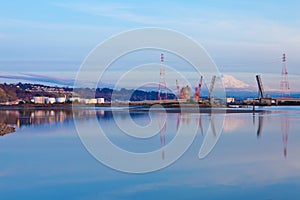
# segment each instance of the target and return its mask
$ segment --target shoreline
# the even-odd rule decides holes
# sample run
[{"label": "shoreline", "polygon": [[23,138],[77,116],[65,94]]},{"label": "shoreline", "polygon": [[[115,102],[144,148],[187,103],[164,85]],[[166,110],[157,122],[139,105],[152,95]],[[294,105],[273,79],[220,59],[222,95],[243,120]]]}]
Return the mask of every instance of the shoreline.
[{"label": "shoreline", "polygon": [[[68,103],[70,104],[31,104],[9,105],[1,105],[0,110],[59,110],[85,109],[100,108],[109,108],[113,109],[116,108],[120,109],[120,111],[124,110],[128,110],[131,112],[160,112],[164,110],[168,113],[224,113],[257,113],[268,112],[265,110],[260,110],[252,109],[252,106],[230,107],[223,107],[199,106],[196,104],[148,104],[144,105],[140,104],[135,105],[129,104],[112,104],[110,103],[94,105],[78,104],[74,104]],[[160,105],[163,107],[156,107],[158,108],[152,107],[156,105]]]}]

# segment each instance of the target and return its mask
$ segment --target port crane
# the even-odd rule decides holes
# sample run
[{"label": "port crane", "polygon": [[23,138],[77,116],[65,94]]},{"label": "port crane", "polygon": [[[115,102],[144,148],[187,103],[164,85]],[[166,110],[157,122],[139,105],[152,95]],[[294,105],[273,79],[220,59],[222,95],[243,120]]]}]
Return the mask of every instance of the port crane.
[{"label": "port crane", "polygon": [[198,86],[195,88],[195,96],[194,96],[196,101],[198,101],[200,98],[200,93],[202,85],[203,80],[203,76],[201,76]]},{"label": "port crane", "polygon": [[264,89],[262,83],[261,76],[260,75],[256,75],[256,78],[258,86],[259,91],[258,96],[259,99],[264,99],[265,98]]},{"label": "port crane", "polygon": [[209,99],[211,100],[213,97],[213,90],[215,85],[216,77],[217,76],[213,75],[210,86],[209,93]]}]

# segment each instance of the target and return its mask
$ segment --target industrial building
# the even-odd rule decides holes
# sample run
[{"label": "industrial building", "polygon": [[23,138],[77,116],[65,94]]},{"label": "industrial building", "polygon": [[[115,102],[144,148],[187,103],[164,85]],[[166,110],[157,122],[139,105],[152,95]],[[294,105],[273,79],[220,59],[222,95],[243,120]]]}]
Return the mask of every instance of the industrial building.
[{"label": "industrial building", "polygon": [[191,89],[187,84],[187,86],[182,88],[182,92],[184,99],[189,100],[190,100],[190,97]]}]

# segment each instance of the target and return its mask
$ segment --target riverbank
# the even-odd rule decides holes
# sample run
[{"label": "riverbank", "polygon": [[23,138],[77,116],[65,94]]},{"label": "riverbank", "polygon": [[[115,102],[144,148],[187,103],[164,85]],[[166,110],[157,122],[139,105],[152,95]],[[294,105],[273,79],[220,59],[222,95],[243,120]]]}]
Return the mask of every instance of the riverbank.
[{"label": "riverbank", "polygon": [[0,136],[1,136],[11,133],[15,132],[15,128],[13,127],[11,127],[3,123],[0,123]]},{"label": "riverbank", "polygon": [[81,109],[109,109],[128,110],[131,112],[160,112],[164,111],[170,113],[230,113],[255,113],[266,112],[262,110],[255,109],[251,106],[233,107],[213,107],[187,103],[177,104],[128,104],[121,103],[115,104],[108,103],[104,104],[95,105],[77,104],[30,104],[10,105],[0,106],[0,110],[71,110],[76,109],[74,110]]}]

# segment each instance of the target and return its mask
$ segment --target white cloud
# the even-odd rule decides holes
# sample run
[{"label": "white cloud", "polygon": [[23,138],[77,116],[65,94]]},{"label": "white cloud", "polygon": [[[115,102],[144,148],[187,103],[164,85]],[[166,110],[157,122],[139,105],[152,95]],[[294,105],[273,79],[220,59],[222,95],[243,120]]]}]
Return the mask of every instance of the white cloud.
[{"label": "white cloud", "polygon": [[[86,3],[75,3],[71,2],[63,3],[57,2],[52,5],[66,10],[88,15],[89,25],[77,21],[61,22],[43,21],[16,19],[0,19],[0,26],[8,29],[17,27],[21,30],[24,29],[33,28],[33,32],[37,29],[44,29],[44,34],[36,35],[29,32],[11,33],[8,37],[25,39],[31,43],[39,37],[41,41],[54,41],[62,45],[67,43],[74,44],[74,42],[86,45],[89,41],[93,45],[112,34],[115,34],[125,29],[134,28],[138,26],[158,26],[175,29],[194,38],[205,46],[209,51],[216,63],[224,73],[242,71],[260,73],[275,73],[281,70],[280,62],[280,58],[282,51],[287,51],[289,62],[289,68],[292,74],[299,72],[300,58],[298,54],[300,46],[300,30],[299,21],[291,19],[288,23],[284,24],[275,18],[265,18],[250,11],[246,13],[242,13],[236,10],[220,9],[209,7],[203,7],[192,4],[187,4],[173,3],[171,9],[159,4],[137,4],[100,2],[92,4]],[[8,36],[0,34],[0,39]],[[89,38],[81,37],[88,34]],[[57,32],[47,31],[49,30],[58,30]]]},{"label": "white cloud", "polygon": [[[131,27],[134,25],[159,26],[178,30],[193,37],[197,40],[205,43],[214,50],[220,50],[220,54],[224,55],[224,57],[232,52],[243,59],[251,57],[256,60],[258,58],[266,60],[273,58],[275,59],[276,54],[285,50],[289,50],[291,58],[295,60],[295,63],[300,63],[297,54],[300,42],[300,29],[297,21],[290,20],[289,24],[284,24],[280,21],[275,19],[265,18],[253,13],[249,13],[241,14],[240,12],[232,10],[219,10],[215,8],[203,8],[196,6],[189,5],[179,6],[174,6],[168,13],[164,12],[164,7],[157,5],[147,5],[147,9],[142,5],[115,3],[87,4],[88,3],[56,3],[55,5],[64,8],[96,16],[101,16],[129,23],[124,26]],[[178,15],[178,13],[187,13],[184,15]],[[233,60],[233,54],[228,58]]]},{"label": "white cloud", "polygon": [[[86,25],[76,24],[62,23],[54,22],[42,21],[32,20],[28,20],[13,18],[0,18],[0,25],[3,27],[27,27],[42,29],[55,30],[59,29],[64,30],[71,30],[90,29],[88,30],[95,29],[93,30],[97,29],[102,30],[100,29],[104,27],[100,27],[95,25]],[[1,38],[1,34],[0,32],[0,36]]]},{"label": "white cloud", "polygon": [[[257,41],[263,41],[264,43],[276,41],[284,37],[287,41],[294,42],[300,40],[299,33],[299,26],[288,26],[277,21],[263,18],[249,13],[241,15],[241,13],[228,10],[220,10],[212,8],[202,8],[185,4],[183,8],[179,6],[173,6],[171,10],[167,13],[163,12],[166,8],[162,5],[142,5],[115,3],[109,3],[104,3],[95,4],[79,3],[56,3],[53,5],[92,15],[102,16],[129,22],[138,23],[145,25],[158,25],[176,28],[181,30],[196,31],[204,33],[213,34],[210,36],[216,36],[217,38],[226,36],[234,40],[239,39],[246,41],[253,39]],[[184,15],[177,15],[182,12],[188,12]],[[147,10],[151,10],[148,12],[142,12]],[[214,14],[218,11],[218,15]]]},{"label": "white cloud", "polygon": [[135,13],[134,9],[137,9],[134,7],[123,4],[109,3],[101,3],[101,5],[94,5],[83,3],[55,3],[54,5],[65,8],[85,13],[93,15],[95,15],[117,19],[130,22],[146,24],[157,24],[161,21],[160,19],[155,17],[149,16],[140,15]]}]

